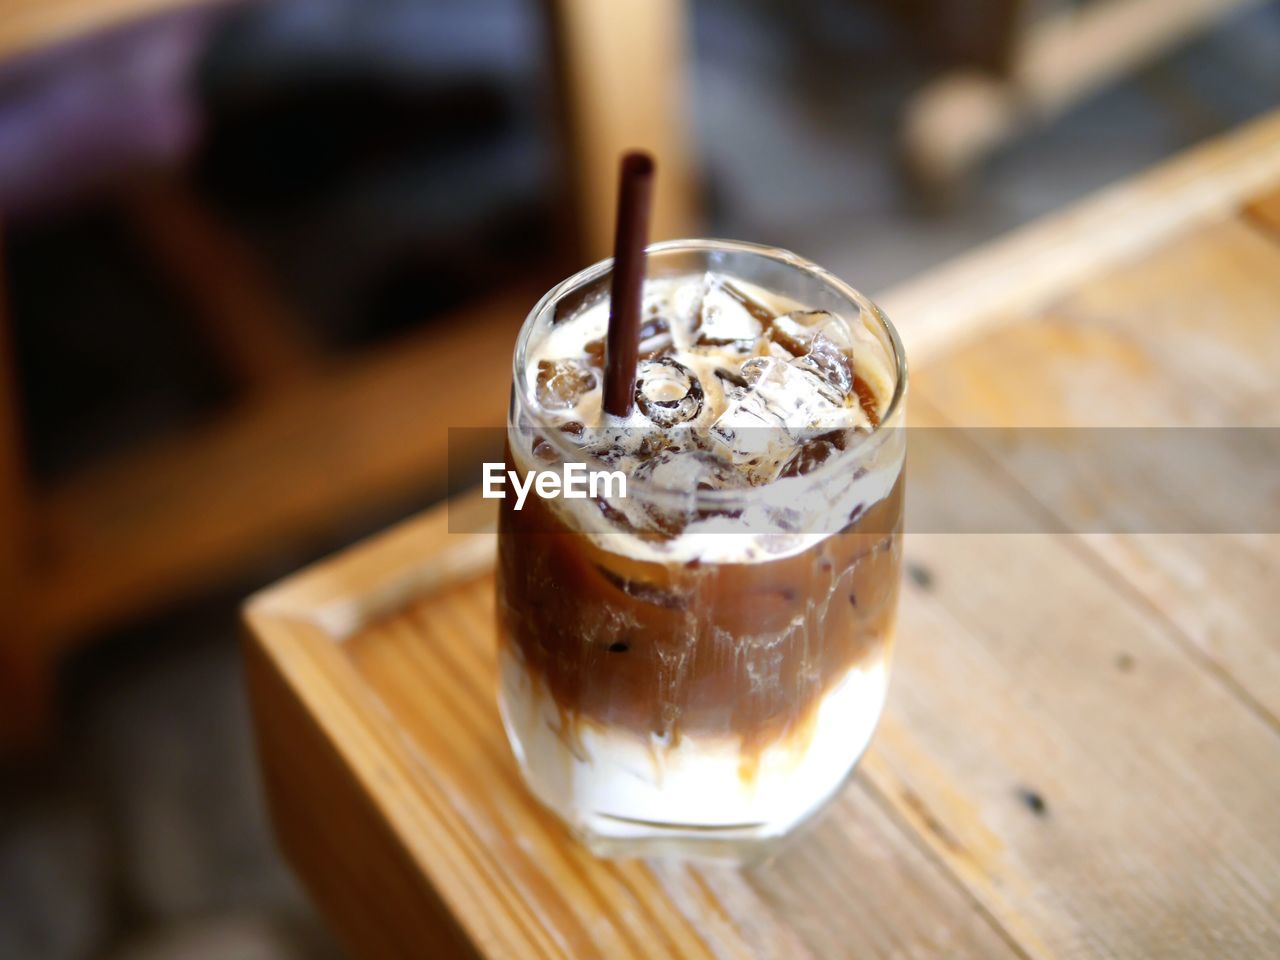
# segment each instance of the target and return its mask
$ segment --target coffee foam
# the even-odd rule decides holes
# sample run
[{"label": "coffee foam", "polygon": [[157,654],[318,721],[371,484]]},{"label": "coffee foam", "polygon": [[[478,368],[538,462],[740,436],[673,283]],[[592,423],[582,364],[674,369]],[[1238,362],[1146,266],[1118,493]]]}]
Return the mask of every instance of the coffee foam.
[{"label": "coffee foam", "polygon": [[[757,357],[790,358],[774,345],[772,354],[762,336],[762,325],[725,291],[728,284],[777,316],[806,312],[806,306],[735,277],[722,277],[709,274],[653,279],[645,281],[642,315],[646,320],[658,316],[668,320],[673,344],[672,358],[691,370],[702,384],[705,398],[700,416],[681,426],[697,431],[707,431],[731,404],[729,394],[715,370],[738,371],[744,361]],[[540,361],[581,360],[586,356],[586,344],[606,338],[610,303],[605,297],[568,318],[553,324],[544,318],[544,326],[531,337],[526,373],[529,383],[536,383]],[[854,371],[872,388],[881,416],[886,411],[896,386],[892,350],[886,339],[861,314],[851,322],[844,317],[840,327],[849,335]],[[627,455],[635,455],[644,435],[661,431],[636,407],[625,420],[605,414],[602,403],[602,378],[597,371],[595,386],[583,393],[569,410],[543,410],[543,414],[563,423],[575,421],[590,429],[617,430]],[[841,420],[831,427],[870,428],[870,423],[857,402],[847,407]],[[701,331],[713,340],[752,340],[753,347],[746,352],[730,344],[695,343],[695,335]],[[807,426],[813,411],[794,407],[786,410],[789,425]]]},{"label": "coffee foam", "polygon": [[[580,424],[593,449],[610,449],[609,467],[629,476],[629,498],[610,500],[627,522],[615,524],[590,500],[555,500],[570,525],[612,552],[662,562],[761,562],[803,551],[845,526],[857,507],[868,508],[890,492],[901,469],[906,447],[898,429],[876,431],[855,395],[833,404],[821,381],[798,369],[795,357],[767,337],[756,309],[778,317],[807,312],[805,305],[735,277],[705,273],[645,281],[642,321],[666,320],[670,336],[669,357],[690,371],[702,387],[702,405],[695,417],[672,426],[658,426],[636,405],[626,419],[602,411],[602,372],[589,367],[587,345],[605,338],[610,307],[607,296],[554,323],[554,311],[541,318],[528,343],[526,375],[542,425],[514,424],[512,451],[519,470],[535,470],[547,467],[530,454],[536,438],[565,425]],[[733,466],[743,488],[726,495],[740,494],[744,510],[694,519],[673,540],[636,536],[634,530],[652,530],[654,501],[634,478],[656,440],[686,453],[703,448]],[[853,318],[832,316],[830,334],[851,360],[852,369],[873,394],[878,417],[886,415],[897,383],[891,343],[876,323],[862,312]],[[860,450],[840,452],[839,459],[861,469],[819,470],[807,476],[779,477],[779,471],[807,438],[831,430],[853,431]],[[536,403],[539,364],[572,361],[580,373],[590,369],[591,383],[567,406],[554,410]],[[697,476],[680,474],[689,463],[674,462],[661,480],[656,506],[693,507]],[[716,373],[723,370],[739,376],[746,363],[763,373],[746,391]],[[574,439],[562,433],[554,439],[563,447]],[[640,349],[662,341],[651,336]]]}]

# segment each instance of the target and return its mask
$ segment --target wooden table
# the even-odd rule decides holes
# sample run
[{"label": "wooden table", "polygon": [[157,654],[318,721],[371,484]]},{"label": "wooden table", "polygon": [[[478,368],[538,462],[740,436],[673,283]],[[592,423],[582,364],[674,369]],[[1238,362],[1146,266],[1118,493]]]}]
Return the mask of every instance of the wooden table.
[{"label": "wooden table", "polygon": [[[260,594],[248,604],[248,670],[267,791],[280,844],[322,908],[357,956],[626,957],[1280,957],[1280,540],[1274,535],[908,535],[908,577],[888,711],[862,767],[825,818],[769,865],[745,869],[592,859],[523,793],[493,704],[491,534],[449,534],[445,512],[434,511]],[[884,296],[913,357],[913,422],[967,425],[1276,425],[1280,418],[1280,117],[1270,117]],[[971,482],[1006,493],[1013,510],[1046,511],[1038,496],[974,445],[956,459]]]}]

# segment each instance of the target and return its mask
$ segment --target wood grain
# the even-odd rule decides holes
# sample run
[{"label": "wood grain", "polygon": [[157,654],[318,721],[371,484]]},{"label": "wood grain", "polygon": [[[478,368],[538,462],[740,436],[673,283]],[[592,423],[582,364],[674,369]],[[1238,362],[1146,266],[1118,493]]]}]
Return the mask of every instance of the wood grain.
[{"label": "wood grain", "polygon": [[1029,956],[1267,956],[1280,947],[1275,908],[1280,899],[1280,852],[1273,841],[1280,822],[1274,801],[1279,744],[1275,732],[1174,641],[1143,605],[1134,603],[1057,535],[913,535],[909,558],[934,573],[932,592],[913,590],[903,606],[902,638],[890,709],[866,772],[903,811],[918,811],[923,834]]},{"label": "wood grain", "polygon": [[[987,535],[909,534],[905,556],[910,569],[888,711],[862,769],[866,777],[902,812],[1029,956],[1141,956],[1264,955],[1280,941],[1280,928],[1262,919],[1280,894],[1272,872],[1278,851],[1264,838],[1276,828],[1266,795],[1274,790],[1280,755],[1276,731],[1215,674],[1123,580],[1080,549],[1077,537],[1049,532]],[[936,476],[913,457],[917,496],[934,484],[956,485],[1002,501],[1005,514],[1041,512],[1034,497],[978,450],[967,436],[955,435],[952,455],[936,457]],[[941,416],[917,400],[914,425],[936,427]],[[1228,893],[1212,884],[1241,872],[1250,879]],[[1027,515],[1015,527],[1039,530],[1038,517]]]},{"label": "wood grain", "polygon": [[[1101,427],[1280,427],[1280,243],[1233,217],[1176,238],[1125,267],[1100,274],[1031,322],[1005,327],[915,374],[914,401],[930,405],[946,423],[962,426]],[[1261,533],[1196,535],[1097,533],[1077,540],[1075,544],[1151,606],[1150,610],[1275,723],[1280,716],[1280,648],[1275,630],[1280,604],[1273,588],[1280,537]],[[1070,476],[1078,507],[1060,519],[1072,524],[1085,521],[1090,504],[1102,499],[1131,505],[1130,528],[1167,531],[1188,506],[1154,497],[1138,502],[1112,496],[1081,463]],[[1039,492],[1024,472],[1021,485],[1033,500]],[[1051,502],[1061,507],[1072,499],[1056,494]],[[1204,496],[1231,496],[1227,487]]]}]

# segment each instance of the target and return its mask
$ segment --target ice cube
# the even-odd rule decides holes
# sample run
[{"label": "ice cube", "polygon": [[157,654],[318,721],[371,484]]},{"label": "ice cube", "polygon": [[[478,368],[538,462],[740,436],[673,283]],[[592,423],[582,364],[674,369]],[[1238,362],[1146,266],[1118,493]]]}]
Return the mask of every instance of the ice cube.
[{"label": "ice cube", "polygon": [[791,428],[803,428],[813,426],[818,415],[845,406],[844,397],[813,369],[800,366],[796,361],[783,361],[773,357],[754,358],[743,365],[742,373],[751,385],[752,391],[758,394],[779,419]]},{"label": "ice cube", "polygon": [[803,442],[783,467],[779,474],[781,478],[804,476],[821,466],[837,454],[838,450],[837,444],[830,439],[830,434]]},{"label": "ice cube", "polygon": [[781,358],[767,357],[756,357],[743,363],[740,369],[740,375],[748,387],[753,387],[773,369],[775,362],[781,362]]},{"label": "ice cube", "polygon": [[608,296],[611,282],[610,277],[601,277],[564,296],[557,302],[552,322],[555,326],[575,319]]},{"label": "ice cube", "polygon": [[673,340],[669,322],[663,315],[651,314],[643,319],[640,328],[638,354],[641,359],[655,359],[669,355],[674,351]]},{"label": "ice cube", "polygon": [[683,330],[692,332],[696,335],[703,300],[713,277],[709,273],[680,282],[670,293],[669,304],[672,320],[681,326]]},{"label": "ice cube", "polygon": [[673,501],[647,503],[644,508],[646,517],[659,532],[671,536],[679,536],[692,520],[719,515],[737,516],[739,512],[727,506],[718,508],[695,502],[694,498],[699,491],[732,490],[745,488],[750,485],[746,476],[732,464],[712,453],[701,450],[667,450],[644,462],[634,471],[634,477],[666,490],[684,494]]},{"label": "ice cube", "polygon": [[[669,322],[664,316],[651,312],[643,318],[639,331],[639,342],[638,355],[640,359],[655,359],[662,356],[667,356],[674,352],[674,345]],[[604,338],[597,338],[587,342],[584,346],[585,362],[588,366],[600,371],[604,370],[606,342]]]},{"label": "ice cube", "polygon": [[791,362],[793,366],[815,375],[827,384],[843,401],[848,398],[854,384],[854,372],[850,356],[827,337],[825,333],[819,333],[811,340],[807,353]]},{"label": "ice cube", "polygon": [[694,344],[699,347],[729,347],[743,353],[749,353],[760,335],[760,322],[720,288],[709,292],[703,303],[698,331]]},{"label": "ice cube", "polygon": [[768,454],[785,434],[784,421],[779,413],[756,387],[774,361],[770,358],[757,358],[743,365],[738,378],[742,385],[735,384],[725,391],[726,407],[710,429],[709,433],[714,444],[734,463],[744,463]]},{"label": "ice cube", "polygon": [[850,411],[844,400],[818,372],[798,366],[795,360],[782,360],[775,357],[755,357],[743,365],[739,374],[748,386],[726,390],[727,407],[711,428],[710,435],[719,448],[735,463],[749,462],[758,458],[788,456],[796,444],[812,436],[814,430],[825,431],[849,426]]},{"label": "ice cube", "polygon": [[539,360],[536,381],[536,393],[539,404],[547,410],[568,410],[576,406],[583,396],[596,387],[597,381],[595,373],[583,363],[573,359]]},{"label": "ice cube", "polygon": [[784,425],[773,413],[759,395],[752,392],[724,411],[709,431],[713,442],[736,464],[746,463],[770,454],[786,436]]},{"label": "ice cube", "polygon": [[642,360],[638,367],[635,394],[636,403],[642,413],[658,426],[667,427],[691,420],[697,416],[703,406],[703,388],[696,375],[681,363],[669,357],[661,357],[656,359]]},{"label": "ice cube", "polygon": [[640,464],[634,472],[635,478],[664,489],[690,492],[698,490],[737,489],[749,486],[747,479],[730,463],[715,454],[699,450],[678,451],[666,450]]},{"label": "ice cube", "polygon": [[710,273],[702,275],[698,286],[690,289],[681,288],[673,299],[678,311],[689,319],[691,339],[695,347],[728,347],[739,353],[749,353],[764,330],[764,324],[773,319],[773,311],[756,301],[730,281]]},{"label": "ice cube", "polygon": [[858,353],[864,362],[855,365],[855,340],[860,341],[857,349],[861,350],[864,337],[855,337],[837,317],[822,310],[791,314],[778,318],[769,330],[770,354],[775,357],[780,350],[792,355],[791,365],[819,378],[831,393],[838,395],[845,404],[861,410],[867,423],[874,428],[880,424],[879,401],[876,393],[860,373],[866,369],[865,353]]},{"label": "ice cube", "polygon": [[793,357],[803,356],[809,352],[816,337],[821,335],[838,347],[847,350],[852,346],[848,330],[838,317],[826,311],[798,311],[778,317],[771,322],[768,331],[770,341],[786,350]]},{"label": "ice cube", "polygon": [[749,387],[749,383],[741,373],[722,367],[717,367],[714,372],[716,377],[722,382],[722,388],[728,395],[731,391],[744,390]]},{"label": "ice cube", "polygon": [[762,326],[771,323],[777,316],[776,312],[752,297],[731,281],[723,278],[719,282],[719,289],[746,311]]}]

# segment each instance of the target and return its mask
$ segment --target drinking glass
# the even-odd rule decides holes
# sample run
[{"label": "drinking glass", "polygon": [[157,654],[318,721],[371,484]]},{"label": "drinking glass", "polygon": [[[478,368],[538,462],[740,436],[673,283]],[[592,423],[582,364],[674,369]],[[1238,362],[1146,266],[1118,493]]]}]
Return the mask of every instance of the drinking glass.
[{"label": "drinking glass", "polygon": [[[744,489],[665,489],[637,472],[628,477],[626,516],[657,517],[653,529],[639,528],[603,498],[569,501],[530,496],[518,511],[510,495],[500,503],[498,592],[500,712],[521,772],[533,794],[599,854],[750,860],[766,854],[836,794],[869,743],[884,704],[900,582],[906,373],[902,344],[888,319],[870,300],[816,265],[783,250],[729,241],[685,240],[654,244],[647,252],[647,279],[708,273],[736,278],[868,330],[879,341],[894,370],[893,394],[874,428],[854,434],[825,462],[809,472]],[[528,360],[559,320],[608,292],[611,261],[600,262],[557,285],[530,312],[516,343],[506,466],[520,474],[577,463],[609,470],[540,407]]]}]

